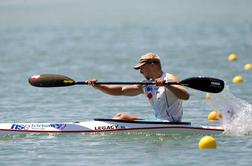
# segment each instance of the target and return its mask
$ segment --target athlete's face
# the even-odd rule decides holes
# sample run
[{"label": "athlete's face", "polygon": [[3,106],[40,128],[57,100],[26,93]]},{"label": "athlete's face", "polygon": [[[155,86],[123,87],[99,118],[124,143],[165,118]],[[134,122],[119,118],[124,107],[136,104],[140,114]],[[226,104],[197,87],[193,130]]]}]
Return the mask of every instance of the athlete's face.
[{"label": "athlete's face", "polygon": [[148,80],[152,78],[151,75],[152,67],[153,63],[148,63],[144,64],[144,65],[140,67],[140,73],[143,74],[144,77]]}]

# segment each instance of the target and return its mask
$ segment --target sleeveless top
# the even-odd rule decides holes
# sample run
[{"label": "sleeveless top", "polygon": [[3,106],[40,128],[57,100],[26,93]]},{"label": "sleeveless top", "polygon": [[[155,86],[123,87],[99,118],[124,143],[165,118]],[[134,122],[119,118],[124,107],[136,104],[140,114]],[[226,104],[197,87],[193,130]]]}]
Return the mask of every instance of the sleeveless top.
[{"label": "sleeveless top", "polygon": [[[182,102],[182,100],[177,97],[167,88],[163,86],[149,85],[145,85],[143,88],[144,93],[147,97],[149,101],[153,108],[154,112],[156,118],[162,120],[166,120],[172,122],[177,122],[181,121],[183,113]],[[163,79],[167,81],[170,75],[169,73],[163,73],[162,76]]]}]

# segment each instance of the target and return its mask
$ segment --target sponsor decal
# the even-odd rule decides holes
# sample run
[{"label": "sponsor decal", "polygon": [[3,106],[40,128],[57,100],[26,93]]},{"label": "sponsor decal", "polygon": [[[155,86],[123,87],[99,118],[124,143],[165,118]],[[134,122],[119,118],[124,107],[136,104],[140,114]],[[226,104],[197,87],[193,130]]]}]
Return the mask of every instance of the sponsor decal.
[{"label": "sponsor decal", "polygon": [[50,124],[50,127],[54,127],[53,128],[62,130],[63,129],[66,127],[66,124]]},{"label": "sponsor decal", "polygon": [[95,128],[93,129],[98,130],[114,130],[119,128],[119,125],[109,125],[105,126],[95,126]]},{"label": "sponsor decal", "polygon": [[152,93],[148,93],[147,95],[148,99],[152,99],[153,96]]},{"label": "sponsor decal", "polygon": [[34,123],[36,124],[12,124],[11,129],[18,130],[42,130],[48,128],[52,128],[61,130],[65,128],[66,126],[66,124],[57,123],[53,124],[44,124],[40,123],[42,124],[36,123],[38,124]]},{"label": "sponsor decal", "polygon": [[64,80],[63,82],[66,84],[73,84],[75,82],[72,80]]},{"label": "sponsor decal", "polygon": [[152,91],[152,87],[148,86],[147,89],[147,91]]},{"label": "sponsor decal", "polygon": [[211,86],[216,87],[220,86],[220,83],[218,82],[211,82]]},{"label": "sponsor decal", "polygon": [[30,125],[18,124],[12,124],[11,129],[18,130],[25,130],[30,128]]}]

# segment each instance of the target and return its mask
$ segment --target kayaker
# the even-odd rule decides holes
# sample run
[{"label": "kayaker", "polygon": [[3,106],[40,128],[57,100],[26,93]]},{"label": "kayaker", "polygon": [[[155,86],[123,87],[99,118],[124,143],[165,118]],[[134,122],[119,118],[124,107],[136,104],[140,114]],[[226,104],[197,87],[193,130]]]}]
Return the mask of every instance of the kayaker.
[{"label": "kayaker", "polygon": [[[182,100],[188,100],[190,96],[184,87],[180,85],[164,85],[164,83],[169,81],[172,82],[179,82],[178,78],[174,75],[169,73],[163,73],[161,65],[160,58],[157,54],[151,53],[147,53],[140,58],[138,63],[134,67],[134,69],[139,70],[141,74],[145,77],[146,81],[154,81],[156,85],[128,85],[120,86],[114,85],[94,84],[98,81],[96,79],[92,79],[85,81],[90,85],[99,90],[107,94],[117,96],[134,96],[142,94],[145,94],[153,108],[156,119],[171,121],[172,122],[180,122],[182,118],[183,113]],[[141,117],[124,113],[117,113],[112,119],[129,120],[136,120],[141,119]]]}]

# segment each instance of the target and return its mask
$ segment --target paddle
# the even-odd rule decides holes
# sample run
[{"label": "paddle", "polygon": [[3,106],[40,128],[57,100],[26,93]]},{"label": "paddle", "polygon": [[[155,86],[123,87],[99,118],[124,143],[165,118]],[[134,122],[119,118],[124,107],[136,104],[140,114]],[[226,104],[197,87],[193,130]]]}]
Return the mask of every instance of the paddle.
[{"label": "paddle", "polygon": [[[224,88],[224,81],[221,80],[216,78],[206,77],[192,77],[183,80],[179,82],[168,82],[164,84],[167,85],[180,85],[199,90],[207,92],[216,93],[217,93],[221,92]],[[55,74],[43,74],[41,75],[31,76],[29,79],[29,83],[34,86],[39,87],[59,87],[77,85],[87,85],[87,83],[83,81],[81,82],[77,82],[67,76]],[[98,82],[95,84],[100,84],[129,85],[136,84],[149,85],[153,85],[156,83],[152,82]]]}]

